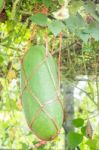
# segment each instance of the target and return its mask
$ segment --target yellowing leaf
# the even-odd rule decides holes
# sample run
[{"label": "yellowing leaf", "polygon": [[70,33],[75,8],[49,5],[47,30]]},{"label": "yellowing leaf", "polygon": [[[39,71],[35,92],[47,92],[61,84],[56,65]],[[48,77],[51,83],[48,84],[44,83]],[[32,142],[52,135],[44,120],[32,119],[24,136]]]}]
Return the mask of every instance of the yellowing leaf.
[{"label": "yellowing leaf", "polygon": [[16,74],[14,70],[9,70],[7,77],[10,81],[10,79],[15,79],[16,78]]},{"label": "yellowing leaf", "polygon": [[16,128],[14,127],[10,129],[9,132],[9,136],[11,139],[12,140],[15,138]]}]

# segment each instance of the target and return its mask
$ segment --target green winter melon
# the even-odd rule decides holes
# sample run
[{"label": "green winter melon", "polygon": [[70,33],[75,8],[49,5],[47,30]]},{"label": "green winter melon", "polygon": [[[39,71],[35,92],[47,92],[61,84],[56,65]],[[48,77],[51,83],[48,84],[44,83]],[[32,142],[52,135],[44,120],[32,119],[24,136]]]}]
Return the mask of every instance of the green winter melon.
[{"label": "green winter melon", "polygon": [[46,51],[44,47],[42,46],[32,46],[27,52],[24,57],[22,62],[21,77],[21,81],[22,99],[22,103],[26,119],[29,126],[36,136],[43,140],[50,140],[54,138],[59,132],[62,125],[63,119],[63,115],[62,100],[60,99],[59,90],[58,80],[57,71],[57,67],[55,62],[50,53],[47,57],[46,55]]}]

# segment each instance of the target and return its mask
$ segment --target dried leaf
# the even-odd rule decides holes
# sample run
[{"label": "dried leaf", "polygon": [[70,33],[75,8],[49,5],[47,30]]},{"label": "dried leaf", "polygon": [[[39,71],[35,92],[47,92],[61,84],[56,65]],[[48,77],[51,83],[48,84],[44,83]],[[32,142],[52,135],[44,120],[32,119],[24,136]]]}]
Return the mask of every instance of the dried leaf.
[{"label": "dried leaf", "polygon": [[20,98],[17,102],[17,106],[20,112],[21,110],[22,112],[22,103]]},{"label": "dried leaf", "polygon": [[92,138],[93,134],[93,131],[92,126],[89,120],[88,118],[86,130],[86,135],[88,138]]}]

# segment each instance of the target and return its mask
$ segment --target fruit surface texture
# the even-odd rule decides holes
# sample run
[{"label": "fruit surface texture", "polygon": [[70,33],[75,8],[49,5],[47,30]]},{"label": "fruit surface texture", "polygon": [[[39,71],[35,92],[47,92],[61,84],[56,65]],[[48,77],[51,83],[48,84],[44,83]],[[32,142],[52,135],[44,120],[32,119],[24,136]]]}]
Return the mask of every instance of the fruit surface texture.
[{"label": "fruit surface texture", "polygon": [[59,88],[58,76],[57,71],[57,66],[53,58],[49,52],[46,56],[46,50],[44,46],[32,46],[26,53],[22,61],[21,74],[21,86],[22,100],[22,104],[26,119],[28,124],[30,128],[35,134],[37,136],[41,139],[44,140],[50,140],[54,138],[59,132],[61,128],[63,120],[63,108],[62,101],[60,97]]}]

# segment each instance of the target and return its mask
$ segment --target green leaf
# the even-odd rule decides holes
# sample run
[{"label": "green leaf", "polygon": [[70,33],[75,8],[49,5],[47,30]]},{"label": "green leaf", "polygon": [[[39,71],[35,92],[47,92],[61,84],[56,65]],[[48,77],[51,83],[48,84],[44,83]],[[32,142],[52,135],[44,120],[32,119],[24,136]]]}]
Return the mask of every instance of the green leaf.
[{"label": "green leaf", "polygon": [[61,21],[55,20],[56,21],[51,21],[48,25],[49,30],[56,36],[65,28],[65,26]]},{"label": "green leaf", "polygon": [[52,1],[50,0],[43,0],[43,4],[44,3],[46,7],[48,7],[52,6]]},{"label": "green leaf", "polygon": [[87,44],[85,45],[84,46],[82,49],[84,52],[89,52],[93,50],[93,47]]},{"label": "green leaf", "polygon": [[96,147],[97,143],[98,142],[94,139],[90,139],[85,143],[89,146],[90,150],[98,150]]},{"label": "green leaf", "polygon": [[42,2],[42,0],[37,0],[37,2]]},{"label": "green leaf", "polygon": [[97,42],[99,39],[99,27],[98,22],[92,23],[94,24],[89,24],[89,25],[85,23],[85,22],[81,16],[82,15],[78,14],[74,16],[70,16],[67,20],[66,18],[65,23],[67,27],[70,31],[74,33],[79,37],[81,38],[79,39],[82,39],[86,44],[89,38],[94,38]]},{"label": "green leaf", "polygon": [[34,23],[40,26],[44,26],[42,27],[47,26],[48,20],[47,16],[43,14],[39,13],[37,14],[36,14],[30,17],[30,20]]},{"label": "green leaf", "polygon": [[75,132],[69,132],[67,136],[68,140],[68,143],[71,148],[75,148],[77,146],[82,142],[83,138],[84,137],[80,134]]},{"label": "green leaf", "polygon": [[28,149],[28,145],[24,144],[26,143],[21,142],[22,146],[22,149],[25,149],[23,150]]},{"label": "green leaf", "polygon": [[81,129],[82,134],[85,136],[86,134],[86,126],[83,126]]},{"label": "green leaf", "polygon": [[91,33],[91,37],[93,37],[97,42],[99,39],[99,28],[97,28],[93,27],[91,30],[90,35]]},{"label": "green leaf", "polygon": [[36,150],[44,150],[44,146],[43,145]]},{"label": "green leaf", "polygon": [[83,42],[87,43],[89,38],[90,38],[90,34],[88,33],[82,32],[78,32],[77,34],[80,38],[81,40],[82,38]]},{"label": "green leaf", "polygon": [[76,14],[80,8],[83,4],[82,0],[77,0],[79,1],[76,0],[71,1],[71,4],[69,6],[70,15],[71,14]]},{"label": "green leaf", "polygon": [[64,4],[64,0],[58,0],[58,1],[60,5]]},{"label": "green leaf", "polygon": [[76,118],[78,119],[74,119],[72,122],[75,127],[79,127],[83,126],[84,122],[84,120],[80,118]]},{"label": "green leaf", "polygon": [[99,27],[95,24],[91,24],[89,25],[88,25],[84,31],[85,33],[90,35],[90,38],[94,38],[97,42],[99,39]]},{"label": "green leaf", "polygon": [[0,66],[4,60],[3,56],[1,54],[0,57]]},{"label": "green leaf", "polygon": [[95,7],[96,9],[95,3],[90,1],[89,3],[88,1],[86,5],[85,3],[85,8],[87,12],[92,14],[93,13],[95,12]]},{"label": "green leaf", "polygon": [[65,23],[66,24],[68,29],[71,31],[76,33],[77,34],[79,30],[83,30],[84,29],[86,25],[83,19],[80,14],[78,14],[74,16],[70,16],[67,20],[66,18]]},{"label": "green leaf", "polygon": [[96,6],[96,10],[99,14],[99,5]]},{"label": "green leaf", "polygon": [[99,21],[99,18],[96,12],[96,7],[95,3],[90,1],[91,2],[89,2],[85,5],[85,9],[87,13],[89,13],[92,17],[98,21]]},{"label": "green leaf", "polygon": [[4,4],[4,0],[0,0],[0,13],[2,11]]}]

